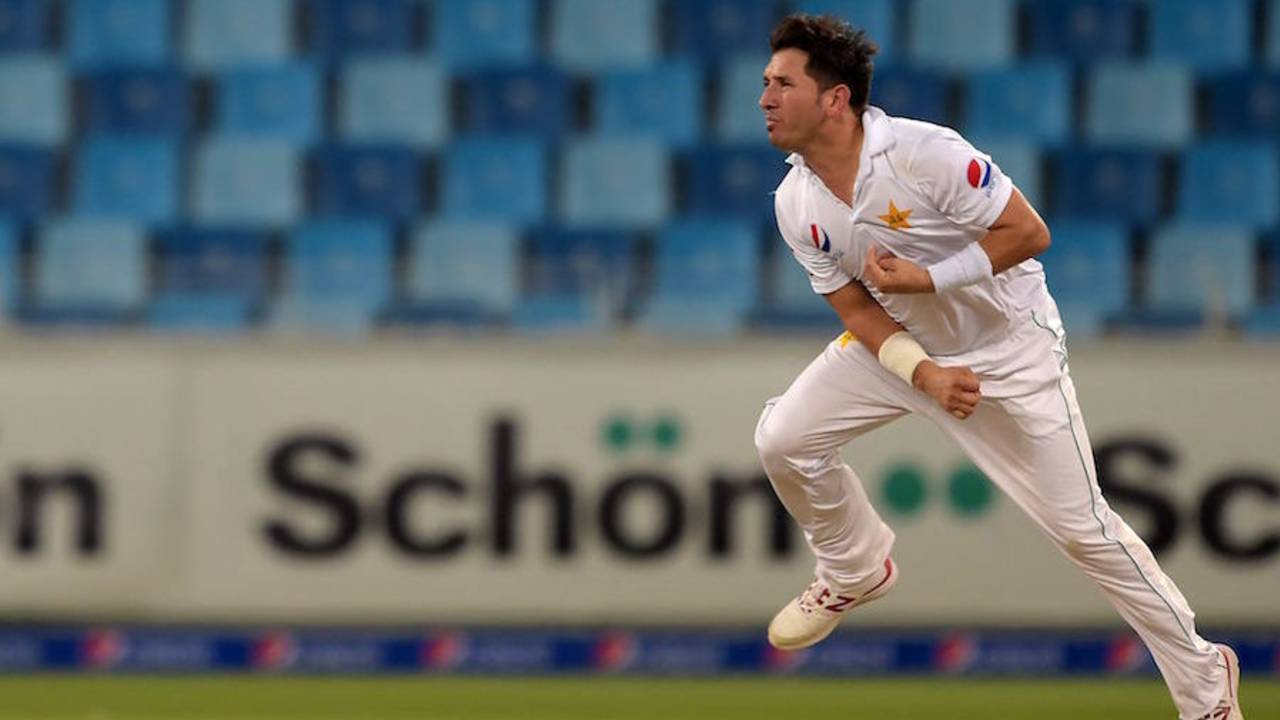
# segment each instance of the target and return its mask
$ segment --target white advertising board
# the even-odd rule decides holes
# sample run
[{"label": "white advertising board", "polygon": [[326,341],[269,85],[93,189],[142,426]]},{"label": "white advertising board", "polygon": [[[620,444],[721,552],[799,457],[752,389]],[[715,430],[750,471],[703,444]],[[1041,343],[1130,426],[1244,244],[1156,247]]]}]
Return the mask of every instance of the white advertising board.
[{"label": "white advertising board", "polygon": [[[0,457],[8,467],[4,498],[15,497],[18,467],[43,461],[55,469],[83,462],[101,474],[105,489],[104,551],[89,557],[68,546],[21,558],[8,546],[0,611],[135,615],[146,619],[341,622],[760,623],[808,581],[812,561],[797,531],[776,519],[752,446],[752,431],[764,399],[781,392],[821,344],[801,341],[704,346],[483,341],[311,348],[246,344],[202,347],[115,347],[106,355],[50,362],[44,353],[7,354],[0,389]],[[1228,352],[1169,351],[1163,347],[1103,347],[1072,356],[1073,374],[1113,505],[1161,549],[1161,560],[1206,623],[1280,624],[1280,471],[1278,353],[1231,345]],[[899,536],[894,555],[904,574],[891,599],[859,612],[868,624],[1102,624],[1116,621],[1108,605],[1014,508],[972,475],[961,453],[925,422],[908,418],[855,441],[844,453]],[[14,499],[4,501],[7,535],[14,529]]]}]

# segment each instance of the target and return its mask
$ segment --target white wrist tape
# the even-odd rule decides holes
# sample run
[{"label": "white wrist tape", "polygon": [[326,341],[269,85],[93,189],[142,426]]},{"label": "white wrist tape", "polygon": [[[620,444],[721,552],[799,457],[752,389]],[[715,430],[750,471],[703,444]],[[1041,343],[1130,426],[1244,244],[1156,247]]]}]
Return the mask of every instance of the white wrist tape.
[{"label": "white wrist tape", "polygon": [[942,293],[957,288],[973,284],[992,277],[993,269],[989,256],[979,243],[974,242],[961,251],[927,268],[932,280],[936,293]]},{"label": "white wrist tape", "polygon": [[878,358],[882,365],[911,385],[916,367],[922,362],[932,359],[911,335],[904,331],[898,331],[885,340],[879,349]]}]

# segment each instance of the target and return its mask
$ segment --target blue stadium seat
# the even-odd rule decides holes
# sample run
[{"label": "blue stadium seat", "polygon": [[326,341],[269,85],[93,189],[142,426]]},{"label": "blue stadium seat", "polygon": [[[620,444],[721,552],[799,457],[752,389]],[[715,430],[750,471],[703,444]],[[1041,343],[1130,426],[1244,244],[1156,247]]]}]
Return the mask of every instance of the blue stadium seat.
[{"label": "blue stadium seat", "polygon": [[950,0],[912,0],[910,30],[911,57],[915,64],[938,71],[977,70],[1004,65],[1015,57],[1015,7],[1012,0],[967,0],[961,3]]},{"label": "blue stadium seat", "polygon": [[655,139],[680,147],[687,147],[697,142],[702,136],[702,104],[704,83],[700,68],[688,60],[676,60],[641,68],[616,70],[601,74],[596,83],[595,132],[602,137],[633,137]]},{"label": "blue stadium seat", "polygon": [[653,140],[580,139],[570,142],[565,152],[560,172],[562,207],[561,220],[569,225],[576,226],[604,224],[632,228],[654,227],[664,221],[672,208],[670,159],[664,146]]},{"label": "blue stadium seat", "polygon": [[329,332],[340,334],[362,332],[370,327],[378,313],[384,309],[391,297],[392,259],[392,240],[390,232],[382,223],[354,220],[317,220],[304,223],[291,234],[288,243],[283,294],[272,311],[271,324],[275,329]]},{"label": "blue stadium seat", "polygon": [[390,220],[407,220],[418,212],[420,207],[422,168],[418,157],[412,149],[390,146],[333,146],[318,150],[315,162],[317,185],[315,208],[319,214],[352,217],[380,217]]},{"label": "blue stadium seat", "polygon": [[1104,60],[1124,59],[1135,56],[1139,7],[1145,3],[1126,0],[1032,0],[1026,4],[1029,17],[1031,50],[1034,55],[1061,58],[1081,65]]},{"label": "blue stadium seat", "polygon": [[1280,305],[1280,229],[1273,231],[1264,238],[1263,245],[1264,254],[1265,298],[1269,303]]},{"label": "blue stadium seat", "polygon": [[228,137],[248,137],[283,140],[299,145],[308,145],[316,141],[322,130],[322,105],[320,84],[316,69],[308,64],[296,64],[265,66],[232,70],[218,78],[217,130],[220,135]]},{"label": "blue stadium seat", "polygon": [[1166,63],[1154,63],[1139,65],[1112,62],[1099,64],[1089,73],[1085,127],[1087,141],[1101,145],[1116,145],[1123,144],[1157,148],[1176,148],[1190,141],[1194,133],[1192,80],[1185,67]]},{"label": "blue stadium seat", "polygon": [[357,142],[407,144],[417,147],[435,147],[447,138],[449,128],[447,82],[441,68],[430,60],[396,58],[366,57],[350,61],[344,65],[340,75],[338,126],[343,139]]},{"label": "blue stadium seat", "polygon": [[192,67],[201,70],[224,70],[249,66],[261,66],[286,62],[292,51],[293,0],[187,0],[187,8],[184,16],[185,58]]},{"label": "blue stadium seat", "polygon": [[1221,71],[1244,68],[1250,61],[1252,38],[1253,0],[1162,0],[1148,3],[1150,18],[1150,48],[1152,57],[1185,63],[1202,72]]},{"label": "blue stadium seat", "polygon": [[592,72],[621,67],[637,67],[649,65],[657,59],[661,48],[658,35],[659,7],[657,0],[552,0],[550,54],[559,65],[575,72]]},{"label": "blue stadium seat", "polygon": [[339,296],[363,303],[372,310],[382,306],[391,299],[393,239],[388,227],[380,221],[325,219],[304,222],[289,235],[284,276],[284,292],[291,295],[320,297]]},{"label": "blue stadium seat", "polygon": [[477,71],[467,78],[464,85],[465,129],[478,133],[493,134],[535,134],[543,136],[559,136],[572,130],[573,120],[572,86],[568,76],[554,68],[534,66],[496,70]]},{"label": "blue stadium seat", "polygon": [[1161,159],[1156,153],[1138,150],[1077,149],[1058,153],[1056,160],[1055,185],[1056,193],[1053,205],[1059,215],[1078,219],[1111,220],[1141,224],[1154,222],[1162,213]]},{"label": "blue stadium seat", "polygon": [[1211,118],[1210,123],[1215,134],[1222,136],[1251,136],[1261,138],[1272,138],[1280,136],[1280,72],[1245,71],[1218,77],[1209,85]]},{"label": "blue stadium seat", "polygon": [[296,150],[285,142],[260,140],[221,139],[215,138],[198,145],[195,153],[192,194],[194,219],[205,224],[238,224],[258,226],[282,226],[296,222],[303,209],[301,171]]},{"label": "blue stadium seat", "polygon": [[67,10],[67,43],[71,60],[77,66],[86,68],[128,65],[160,65],[168,61],[170,53],[171,12],[175,5],[167,0],[70,0]]},{"label": "blue stadium seat", "polygon": [[1228,225],[1197,225],[1181,224],[1163,228],[1152,237],[1147,264],[1147,306],[1153,310],[1174,311],[1200,311],[1210,314],[1219,311],[1235,316],[1243,315],[1254,307],[1256,291],[1255,238],[1248,228]]},{"label": "blue stadium seat", "polygon": [[870,101],[872,105],[878,106],[891,115],[916,119],[949,126],[953,126],[948,110],[949,81],[941,74],[903,66],[894,66],[876,70],[873,78]]},{"label": "blue stadium seat", "polygon": [[481,223],[430,222],[419,226],[412,235],[407,262],[405,281],[405,298],[410,305],[435,310],[439,319],[487,323],[507,317],[516,306],[520,276],[521,247],[519,234],[510,226]]},{"label": "blue stadium seat", "polygon": [[9,315],[18,307],[22,293],[22,276],[20,256],[20,240],[13,222],[6,219],[0,219],[0,314]]},{"label": "blue stadium seat", "polygon": [[755,323],[772,331],[799,330],[811,329],[815,331],[827,332],[838,326],[839,322],[832,309],[822,296],[813,292],[807,272],[796,261],[792,253],[785,247],[780,239],[774,236],[772,247],[765,260],[766,284],[767,289],[764,301],[753,317]]},{"label": "blue stadium seat", "polygon": [[772,193],[790,168],[785,162],[785,156],[770,146],[710,146],[697,149],[688,157],[687,209],[693,213],[767,219],[772,216],[773,206]]},{"label": "blue stadium seat", "polygon": [[816,15],[833,15],[849,22],[856,27],[864,29],[880,48],[875,58],[876,62],[892,61],[898,58],[897,37],[901,18],[895,8],[893,0],[799,0],[793,4],[796,11]]},{"label": "blue stadium seat", "polygon": [[68,85],[64,68],[56,57],[44,55],[0,57],[0,142],[7,141],[43,144],[61,144],[68,135],[70,110]]},{"label": "blue stadium seat", "polygon": [[511,327],[519,332],[541,336],[565,334],[603,333],[612,328],[617,321],[607,304],[584,295],[532,295],[521,299],[511,318]]},{"label": "blue stadium seat", "polygon": [[146,239],[140,227],[125,221],[110,221],[73,218],[50,222],[42,228],[36,248],[33,296],[36,308],[45,313],[73,316],[104,315],[120,319],[141,309],[146,297]]},{"label": "blue stadium seat", "polygon": [[1280,0],[1271,0],[1266,9],[1267,25],[1265,31],[1265,51],[1267,65],[1271,68],[1280,68]]},{"label": "blue stadium seat", "polygon": [[1178,219],[1191,223],[1214,224],[1222,223],[1252,225],[1257,228],[1271,227],[1280,221],[1280,153],[1272,142],[1218,141],[1194,146],[1184,154],[1179,176]]},{"label": "blue stadium seat", "polygon": [[31,220],[47,214],[55,207],[55,158],[52,152],[39,146],[0,144],[0,216],[23,220]]},{"label": "blue stadium seat", "polygon": [[443,63],[453,69],[471,69],[499,66],[513,67],[531,63],[537,55],[537,0],[437,0],[433,5],[436,14],[430,25],[432,29],[432,47],[436,49]]},{"label": "blue stadium seat", "polygon": [[192,93],[186,78],[174,68],[133,68],[98,71],[85,77],[86,101],[85,124],[89,132],[107,133],[178,134],[186,132],[191,124]]},{"label": "blue stadium seat", "polygon": [[631,293],[637,241],[634,235],[616,230],[541,228],[532,235],[528,293],[530,298],[537,298],[546,304],[529,312],[518,306],[514,319],[517,325],[527,326],[541,314],[559,321],[573,320],[580,324],[593,324],[605,318],[615,318],[623,308]]},{"label": "blue stadium seat", "polygon": [[762,76],[769,59],[768,55],[751,54],[726,58],[722,65],[715,116],[715,125],[719,138],[726,142],[743,142],[760,143],[767,142],[767,135],[764,125],[764,117],[758,103],[762,93]]},{"label": "blue stadium seat", "polygon": [[683,0],[671,5],[674,27],[674,47],[679,54],[697,56],[700,60],[713,62],[733,54],[758,53],[767,50],[769,37],[775,18],[771,4],[760,2],[742,2],[738,0]]},{"label": "blue stadium seat", "polygon": [[443,156],[441,213],[449,219],[490,220],[519,223],[537,223],[545,217],[548,204],[548,169],[545,144],[537,140],[510,138],[468,138],[451,143],[449,152]]},{"label": "blue stadium seat", "polygon": [[1006,176],[1011,179],[1033,207],[1043,208],[1043,174],[1040,149],[1037,144],[1025,140],[995,139],[988,140],[970,135],[970,140],[980,149],[990,155]]},{"label": "blue stadium seat", "polygon": [[244,329],[249,323],[252,313],[264,296],[267,287],[266,254],[268,238],[265,233],[231,228],[183,227],[161,233],[156,242],[157,291],[149,307],[148,323],[156,329],[182,331],[232,331]]},{"label": "blue stadium seat", "polygon": [[147,310],[147,323],[153,329],[168,332],[193,333],[239,333],[245,331],[250,325],[255,306],[244,297],[219,293],[163,293],[153,299]]},{"label": "blue stadium seat", "polygon": [[1058,305],[1069,334],[1074,337],[1095,337],[1102,334],[1108,319],[1124,312],[1129,307],[1133,265],[1127,228],[1122,224],[1079,220],[1050,221],[1052,240],[1050,248],[1037,259],[1043,264],[1049,288]]},{"label": "blue stadium seat", "polygon": [[73,206],[78,214],[136,220],[148,223],[162,223],[174,220],[182,208],[180,154],[178,142],[172,139],[112,136],[101,136],[88,139],[81,145],[75,171]]},{"label": "blue stadium seat", "polygon": [[184,226],[159,233],[156,240],[156,274],[158,291],[182,296],[213,295],[233,295],[250,302],[260,299],[267,289],[266,253],[270,239],[265,232],[229,227],[190,227]]},{"label": "blue stadium seat", "polygon": [[26,53],[44,50],[48,43],[50,20],[50,4],[45,0],[0,0],[0,52],[9,53]]},{"label": "blue stadium seat", "polygon": [[1073,111],[1071,74],[1065,66],[1056,63],[1036,62],[980,72],[969,79],[965,130],[967,134],[1027,139],[1050,145],[1058,145],[1071,139]]},{"label": "blue stadium seat", "polygon": [[1280,338],[1280,304],[1269,304],[1257,309],[1245,317],[1241,323],[1241,328],[1246,338],[1271,341]]},{"label": "blue stadium seat", "polygon": [[652,294],[637,318],[640,327],[653,332],[665,334],[726,336],[741,331],[758,296],[760,248],[757,236],[751,223],[710,219],[692,219],[674,222],[660,235],[656,257],[656,278]]},{"label": "blue stadium seat", "polygon": [[352,55],[372,53],[405,53],[410,51],[413,4],[410,0],[310,0],[302,6],[310,10],[310,45],[313,52],[326,59],[336,61]]}]

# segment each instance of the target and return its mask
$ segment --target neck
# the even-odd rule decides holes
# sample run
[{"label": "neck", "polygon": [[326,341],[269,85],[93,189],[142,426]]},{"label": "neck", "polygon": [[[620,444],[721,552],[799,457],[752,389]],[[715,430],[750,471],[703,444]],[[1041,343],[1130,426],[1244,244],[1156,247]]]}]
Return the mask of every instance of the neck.
[{"label": "neck", "polygon": [[852,116],[850,121],[837,123],[829,133],[822,133],[800,152],[806,164],[824,183],[833,193],[848,205],[852,205],[853,188],[857,175],[864,134],[861,119]]}]

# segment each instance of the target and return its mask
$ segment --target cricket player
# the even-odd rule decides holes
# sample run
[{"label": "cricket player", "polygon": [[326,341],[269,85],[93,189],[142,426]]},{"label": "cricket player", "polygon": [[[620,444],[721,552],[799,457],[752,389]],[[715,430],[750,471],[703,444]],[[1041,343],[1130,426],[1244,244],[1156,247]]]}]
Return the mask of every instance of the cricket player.
[{"label": "cricket player", "polygon": [[1108,505],[1097,484],[1092,452],[1068,369],[1064,330],[1036,256],[1050,245],[1050,233],[1037,213],[992,160],[951,129],[888,115],[868,103],[875,45],[864,33],[835,18],[792,15],[775,27],[760,103],[771,144],[792,154],[775,198],[778,229],[817,292],[825,297],[848,332],[828,345],[781,396],[767,402],[755,434],[758,453],[778,496],[802,529],[817,561],[815,581],[777,614],[769,626],[769,642],[782,649],[806,648],[826,637],[849,610],[887,594],[899,576],[890,554],[895,535],[874,510],[858,477],[838,453],[848,441],[911,412],[934,421],[1067,557],[1087,574],[1150,649],[1183,720],[1242,720],[1237,698],[1238,660],[1230,647],[1211,644],[1197,634],[1190,606],[1139,536]]}]

